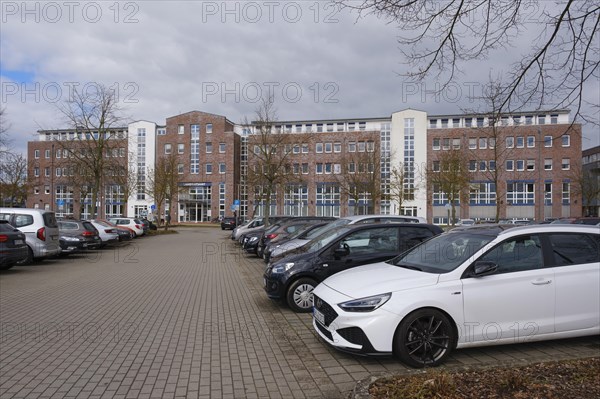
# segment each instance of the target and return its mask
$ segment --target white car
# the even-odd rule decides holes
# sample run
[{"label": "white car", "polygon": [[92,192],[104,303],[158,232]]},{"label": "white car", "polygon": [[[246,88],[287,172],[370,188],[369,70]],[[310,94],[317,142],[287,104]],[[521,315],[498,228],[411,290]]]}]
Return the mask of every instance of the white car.
[{"label": "white car", "polygon": [[313,326],[325,342],[341,350],[370,354],[379,353],[393,353],[408,365],[415,367],[434,366],[443,362],[455,348],[525,342],[600,334],[600,230],[597,226],[545,224],[510,228],[498,225],[482,225],[437,236],[385,263],[376,263],[343,271],[330,277],[314,289]]},{"label": "white car", "polygon": [[144,235],[143,224],[140,220],[132,218],[121,217],[117,218],[110,218],[108,221],[118,226],[122,226],[127,227],[133,230],[137,237]]}]

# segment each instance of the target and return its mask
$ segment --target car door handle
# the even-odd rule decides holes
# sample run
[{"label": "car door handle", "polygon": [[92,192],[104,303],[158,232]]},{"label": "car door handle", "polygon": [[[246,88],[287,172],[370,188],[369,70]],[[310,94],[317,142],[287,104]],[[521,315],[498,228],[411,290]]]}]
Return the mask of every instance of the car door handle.
[{"label": "car door handle", "polygon": [[534,285],[546,285],[551,283],[553,281],[549,279],[546,280],[542,279],[538,279],[531,282]]}]

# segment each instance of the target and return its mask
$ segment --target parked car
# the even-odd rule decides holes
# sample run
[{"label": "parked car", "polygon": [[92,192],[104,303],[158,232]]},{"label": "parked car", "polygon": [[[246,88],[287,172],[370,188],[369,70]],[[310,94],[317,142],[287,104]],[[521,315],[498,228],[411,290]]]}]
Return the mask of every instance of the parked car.
[{"label": "parked car", "polygon": [[135,231],[128,227],[124,226],[120,226],[113,223],[108,220],[104,219],[95,219],[92,221],[105,224],[112,227],[116,230],[117,235],[118,233],[119,242],[126,242],[131,240],[136,237]]},{"label": "parked car", "polygon": [[600,217],[580,217],[582,218],[577,218],[574,223],[577,224],[596,225],[598,225],[600,222]]},{"label": "parked car", "polygon": [[271,259],[272,254],[277,257],[284,252],[290,251],[303,245],[319,235],[323,229],[322,228],[332,222],[319,222],[319,223],[307,225],[302,229],[301,229],[284,239],[278,240],[272,240],[267,246],[264,251],[263,256],[265,263],[269,263]]},{"label": "parked car", "polygon": [[135,237],[139,237],[144,235],[143,223],[139,219],[123,217],[117,218],[109,218],[108,220],[112,223],[116,224],[118,226],[122,226],[130,228],[135,233]]},{"label": "parked car", "polygon": [[475,220],[471,219],[460,219],[456,225],[457,226],[470,226],[475,225]]},{"label": "parked car", "polygon": [[[232,239],[238,241],[241,239],[244,234],[262,227],[264,225],[265,219],[264,217],[258,217],[251,220],[246,224],[238,226],[232,232]],[[281,220],[291,218],[288,216],[269,216],[269,223],[273,224]]]},{"label": "parked car", "polygon": [[[241,242],[242,248],[245,252],[253,254],[257,254],[257,247],[261,237],[264,233],[264,225],[262,227],[253,231],[247,233],[243,235]],[[273,225],[276,226],[278,225]]]},{"label": "parked car", "polygon": [[54,212],[48,210],[23,208],[0,208],[0,219],[6,220],[13,226],[25,234],[28,248],[28,254],[27,259],[18,264],[28,264],[34,261],[56,256],[60,254],[59,235],[59,231]]},{"label": "parked car", "polygon": [[475,227],[461,231],[451,231],[433,238],[387,262],[375,263],[345,271],[330,277],[314,289],[314,304],[313,325],[319,336],[328,344],[341,350],[368,354],[393,353],[411,367],[435,366],[444,362],[455,348],[534,341],[600,334],[600,231],[595,226],[546,224],[506,228],[500,225]]},{"label": "parked car", "polygon": [[[340,226],[348,225],[361,224],[386,223],[426,223],[425,218],[418,217],[395,215],[356,215],[337,219],[328,224],[319,232],[322,234],[328,230],[332,230]],[[289,243],[285,246],[289,248],[287,251],[282,250],[275,254],[271,253],[271,261],[275,261],[281,259],[294,252],[302,252],[301,247],[307,243],[305,242],[297,242],[293,243]]]},{"label": "parked car", "polygon": [[90,220],[89,222],[95,227],[98,232],[100,238],[102,242],[101,247],[104,247],[108,245],[114,245],[120,241],[117,227],[109,224],[107,222],[99,220]]},{"label": "parked car", "polygon": [[312,292],[315,286],[329,276],[344,270],[376,261],[384,261],[394,257],[421,242],[443,232],[439,226],[424,224],[364,224],[358,225],[340,226],[321,235],[308,243],[304,253],[286,258],[280,261],[270,264],[264,272],[264,288],[270,299],[284,299],[293,311],[300,312],[309,312],[312,308]]},{"label": "parked car", "polygon": [[235,229],[236,225],[236,218],[234,217],[224,217],[221,221],[221,229],[223,230],[227,230],[225,229],[231,230]]},{"label": "parked car", "polygon": [[59,241],[61,249],[61,254],[65,255],[91,249],[98,249],[102,244],[98,231],[91,222],[72,219],[64,219],[62,220],[58,220],[59,234]]},{"label": "parked car", "polygon": [[310,218],[297,217],[276,223],[277,228],[272,228],[264,232],[260,237],[256,251],[257,256],[263,257],[265,248],[273,241],[284,239],[299,230],[303,229],[305,226],[312,225],[325,221],[330,222],[336,220],[336,218],[330,217],[312,217]]},{"label": "parked car", "polygon": [[139,220],[143,223],[144,227],[144,229],[147,233],[148,230],[152,231],[156,231],[158,227],[157,226],[157,225],[148,219],[147,218],[143,218]]},{"label": "parked car", "polygon": [[25,234],[12,226],[5,220],[0,220],[0,270],[5,270],[9,269],[18,263],[27,259],[28,255],[28,247],[26,243],[26,239]]}]

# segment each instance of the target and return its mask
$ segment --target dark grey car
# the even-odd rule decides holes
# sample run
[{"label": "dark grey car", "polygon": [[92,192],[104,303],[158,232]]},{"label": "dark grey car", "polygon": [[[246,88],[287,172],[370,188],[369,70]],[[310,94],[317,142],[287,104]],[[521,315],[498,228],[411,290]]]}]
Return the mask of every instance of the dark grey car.
[{"label": "dark grey car", "polygon": [[69,254],[85,250],[101,248],[102,243],[98,231],[89,221],[71,220],[58,220],[59,234],[59,241],[62,254]]}]

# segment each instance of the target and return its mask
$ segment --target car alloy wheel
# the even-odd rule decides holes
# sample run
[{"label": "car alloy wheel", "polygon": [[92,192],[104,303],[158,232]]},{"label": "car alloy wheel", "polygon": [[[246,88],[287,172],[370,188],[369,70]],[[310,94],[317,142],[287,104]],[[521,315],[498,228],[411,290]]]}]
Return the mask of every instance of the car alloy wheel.
[{"label": "car alloy wheel", "polygon": [[429,366],[436,366],[442,363],[445,359],[452,351],[456,345],[457,335],[451,322],[447,316],[438,310],[432,309],[422,309],[409,314],[400,324],[395,337],[395,348],[397,354],[403,362],[413,367],[419,368]]},{"label": "car alloy wheel", "polygon": [[287,302],[291,309],[296,312],[311,312],[313,305],[313,297],[312,293],[316,285],[315,281],[309,278],[300,278],[292,283],[288,289],[287,294]]}]

